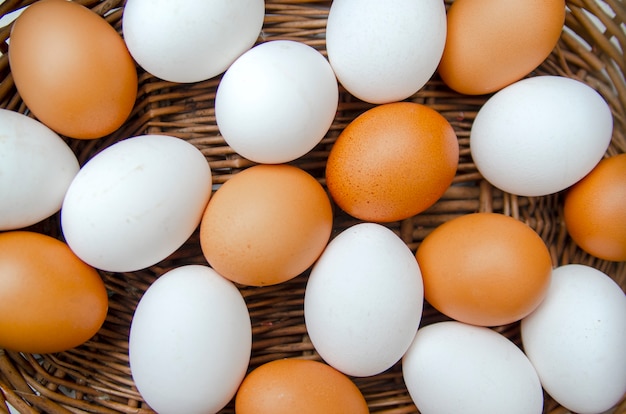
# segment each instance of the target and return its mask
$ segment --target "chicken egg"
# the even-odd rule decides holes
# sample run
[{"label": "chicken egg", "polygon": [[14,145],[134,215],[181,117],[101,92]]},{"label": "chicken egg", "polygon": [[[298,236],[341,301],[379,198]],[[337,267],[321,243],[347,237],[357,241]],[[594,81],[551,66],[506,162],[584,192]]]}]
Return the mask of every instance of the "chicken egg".
[{"label": "chicken egg", "polygon": [[337,81],[328,61],[319,51],[301,42],[286,40],[276,40],[259,44],[242,55],[229,67],[221,80],[216,93],[215,104],[215,113],[217,125],[226,142],[240,155],[254,162],[272,164],[289,162],[302,156],[314,148],[323,138],[333,122],[338,105],[338,88]]},{"label": "chicken egg", "polygon": [[170,255],[186,241],[198,227],[202,214],[211,195],[212,176],[208,162],[204,156],[195,146],[181,139],[165,135],[142,135],[122,140],[104,149],[88,161],[80,170],[69,186],[62,204],[61,213],[61,227],[67,243],[82,260],[99,269],[119,272],[139,270],[155,264]]},{"label": "chicken egg", "polygon": [[617,261],[626,261],[626,195],[626,153],[602,159],[591,172],[567,191],[564,198],[563,211],[563,217],[568,232],[577,245],[592,255],[606,260]]},{"label": "chicken egg", "polygon": [[264,17],[264,2],[259,0],[199,1],[169,0],[129,0],[125,3],[122,22],[124,38],[132,57],[147,71],[158,78],[173,82],[197,82],[209,79],[224,72],[236,58],[253,46],[260,33]]},{"label": "chicken egg", "polygon": [[368,414],[369,410],[366,401],[358,387],[346,376],[328,365],[318,361],[292,358],[275,360],[265,363],[248,374],[242,383],[237,393],[235,401],[235,410],[237,414],[346,414]]},{"label": "chicken egg", "polygon": [[72,138],[87,139],[99,138],[115,131],[127,120],[134,106],[138,88],[136,66],[122,38],[106,20],[77,2],[61,0],[41,0],[30,5],[15,21],[10,34],[9,61],[17,90],[27,106],[40,121],[58,133]]},{"label": "chicken egg", "polygon": [[504,191],[523,196],[540,196],[558,192],[572,185],[589,173],[602,158],[610,143],[613,129],[613,120],[611,110],[602,96],[588,85],[578,80],[559,76],[537,76],[516,82],[497,92],[481,107],[473,123],[470,134],[470,146],[472,158],[478,170],[490,183]]},{"label": "chicken egg", "polygon": [[43,234],[27,231],[8,231],[0,233],[0,347],[19,352],[32,353],[52,353],[61,352],[79,346],[95,335],[104,323],[108,309],[108,296],[104,283],[96,270],[79,259],[64,242]]},{"label": "chicken egg", "polygon": [[606,274],[592,267],[579,264],[570,264],[554,268],[551,282],[545,298],[538,308],[521,322],[521,333],[524,350],[533,364],[547,393],[562,406],[576,413],[587,414],[603,413],[615,406],[623,397],[626,392],[626,308],[626,296],[619,285]]},{"label": "chicken egg", "polygon": [[541,302],[548,288],[552,266],[551,256],[545,243],[533,229],[524,223],[509,216],[497,213],[472,213],[452,219],[439,226],[424,239],[417,249],[416,256],[422,272],[426,300],[442,313],[458,321],[475,325],[490,326],[504,325],[518,321],[534,310]]},{"label": "chicken egg", "polygon": [[425,105],[407,102],[394,102],[373,107],[357,117],[342,131],[330,151],[326,166],[326,181],[330,195],[341,209],[359,219],[376,222],[388,222],[405,219],[425,210],[436,202],[451,184],[457,169],[459,157],[459,146],[454,129],[440,113]]},{"label": "chicken egg", "polygon": [[474,95],[492,93],[526,76],[547,58],[556,45],[560,37],[565,19],[565,0],[455,0],[450,6],[447,13],[447,35],[445,45],[438,70],[439,75],[448,86],[461,93]]},{"label": "chicken egg", "polygon": [[374,223],[359,223],[345,230],[331,241],[312,269],[305,289],[304,312],[306,329],[315,348],[325,362],[347,375],[362,377],[376,375],[388,369],[400,360],[412,341],[421,320],[423,305],[423,285],[419,266],[407,245],[392,231],[382,225]]},{"label": "chicken egg", "polygon": [[200,229],[200,240],[203,253],[209,264],[223,276],[237,283],[252,286],[262,286],[280,283],[298,276],[315,262],[326,246],[331,235],[333,216],[330,200],[320,183],[312,176],[300,168],[285,164],[253,166],[233,176],[216,191],[207,206],[202,218]]},{"label": "chicken egg", "polygon": [[402,365],[403,377],[410,395],[421,414],[458,413],[473,414],[496,413],[519,414],[541,414],[543,410],[543,391],[537,373],[527,357],[516,345],[504,336],[488,328],[470,325],[454,321],[446,321],[425,326],[419,329],[413,342],[403,358]]},{"label": "chicken egg", "polygon": [[129,346],[129,360],[133,380],[143,398],[159,414],[199,413],[217,413],[233,398],[246,373],[251,353],[252,335],[250,317],[243,297],[235,286],[212,269],[203,265],[186,265],[169,270],[152,283],[141,298],[134,313],[130,329]]},{"label": "chicken egg", "polygon": [[376,0],[339,0],[332,2],[329,12],[326,29],[326,43],[329,61],[339,81],[351,94],[364,101],[378,104],[400,101],[410,96],[422,88],[435,72],[443,52],[446,36],[446,14],[445,5],[442,0],[395,0],[392,5]]},{"label": "chicken egg", "polygon": [[79,163],[71,148],[53,131],[41,123],[23,114],[0,108],[0,230],[12,230],[30,226],[58,212],[68,187],[79,170]]}]

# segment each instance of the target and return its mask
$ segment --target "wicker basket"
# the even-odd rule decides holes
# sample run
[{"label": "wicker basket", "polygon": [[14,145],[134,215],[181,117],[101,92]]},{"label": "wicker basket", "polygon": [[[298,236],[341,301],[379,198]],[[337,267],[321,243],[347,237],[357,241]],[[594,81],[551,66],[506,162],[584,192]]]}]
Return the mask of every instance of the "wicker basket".
[{"label": "wicker basket", "polygon": [[[110,292],[110,310],[105,324],[96,336],[78,348],[52,355],[30,355],[0,350],[0,412],[6,412],[5,400],[22,413],[151,413],[134,386],[130,372],[127,352],[129,328],[135,306],[150,283],[166,271],[179,265],[198,263],[205,264],[196,234],[169,258],[146,270],[123,274],[100,272]],[[429,105],[446,117],[456,130],[460,147],[460,163],[454,183],[441,200],[423,214],[389,225],[414,251],[424,237],[438,225],[454,217],[477,211],[495,211],[518,218],[536,230],[549,246],[554,265],[581,263],[593,266],[608,274],[626,290],[626,263],[602,261],[585,254],[570,239],[563,224],[560,194],[534,198],[520,197],[501,192],[484,181],[472,162],[468,145],[470,126],[486,97],[462,96],[450,90],[435,77],[409,100]],[[553,74],[579,79],[599,91],[610,104],[615,122],[613,138],[607,156],[626,152],[626,62],[622,51],[626,48],[626,4],[621,0],[604,0],[601,8],[597,0],[567,0],[566,30],[551,56],[532,74]],[[164,133],[187,140],[203,152],[212,167],[214,182],[222,183],[252,163],[236,154],[225,144],[216,126],[213,103],[219,78],[188,85],[165,82],[140,71],[138,99],[132,115],[124,126],[109,136],[93,141],[68,140],[82,164],[103,148],[123,138],[146,133]],[[240,287],[248,306],[253,325],[253,345],[250,369],[276,358],[291,357],[320,359],[307,336],[303,313],[303,298],[307,272],[283,284],[260,288]],[[265,22],[260,40],[289,39],[306,43],[325,53],[324,31],[330,2],[299,0],[267,0]],[[403,382],[400,364],[381,374],[367,378],[354,378],[369,404],[372,413],[417,413]],[[341,91],[338,114],[327,135],[314,150],[294,162],[324,183],[325,159],[338,134],[355,116],[372,107]],[[0,107],[24,113],[26,109],[13,84],[7,57],[10,25],[0,29]],[[102,16],[121,32],[122,0],[80,0]],[[57,215],[33,227],[37,231],[60,237]],[[8,0],[0,4],[0,17],[20,8],[33,0]],[[494,328],[519,345],[519,323]],[[334,234],[357,222],[337,209]],[[447,319],[427,304],[421,321],[423,325]],[[546,394],[544,413],[568,413]],[[626,413],[626,399],[621,404],[611,412]],[[232,401],[222,412],[233,413]],[[607,30],[598,29],[597,19]]]}]

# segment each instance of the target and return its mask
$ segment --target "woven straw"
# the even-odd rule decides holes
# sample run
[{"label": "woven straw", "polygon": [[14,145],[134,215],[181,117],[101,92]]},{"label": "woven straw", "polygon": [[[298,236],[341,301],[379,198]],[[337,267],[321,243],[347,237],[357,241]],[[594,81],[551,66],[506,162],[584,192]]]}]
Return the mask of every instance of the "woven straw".
[{"label": "woven straw", "polygon": [[[6,410],[5,400],[23,413],[151,413],[134,386],[128,363],[128,332],[135,306],[150,283],[166,271],[183,264],[205,263],[196,234],[169,258],[145,270],[124,274],[100,272],[110,292],[110,310],[105,324],[96,336],[80,347],[57,354],[36,356],[0,350],[0,413]],[[497,190],[482,179],[471,159],[469,148],[469,131],[476,113],[488,97],[464,96],[451,91],[436,76],[409,100],[427,105],[444,115],[456,130],[460,147],[460,162],[454,184],[432,208],[414,217],[389,225],[414,252],[422,239],[437,226],[452,218],[476,211],[495,211],[518,218],[536,230],[549,246],[554,265],[581,263],[593,266],[608,274],[626,290],[626,266],[624,262],[609,262],[593,258],[576,247],[568,236],[562,218],[562,194],[533,198],[510,195]],[[193,84],[178,84],[162,81],[139,70],[139,92],[135,108],[126,124],[110,136],[91,141],[68,140],[82,164],[100,150],[123,138],[147,133],[168,134],[187,140],[203,152],[211,166],[215,183],[222,183],[253,163],[241,157],[225,144],[215,123],[214,98],[219,78]],[[621,0],[603,0],[608,8],[600,7],[595,0],[567,0],[566,31],[548,59],[531,75],[550,74],[575,78],[598,90],[608,102],[614,115],[614,134],[607,156],[626,151],[626,101],[625,62],[622,50],[626,49],[626,4]],[[259,288],[239,287],[249,307],[253,330],[253,345],[250,369],[277,358],[298,357],[320,360],[307,336],[303,316],[303,298],[307,272],[280,285]],[[329,2],[267,0],[265,22],[259,42],[278,39],[289,39],[306,43],[325,53],[324,34]],[[374,413],[418,413],[403,383],[400,365],[396,365],[382,374],[366,378],[354,378]],[[334,141],[343,128],[360,113],[372,107],[341,91],[337,117],[327,135],[314,150],[294,162],[324,183],[325,160]],[[0,29],[0,107],[24,113],[26,109],[13,84],[7,57],[9,26]],[[82,0],[84,4],[105,17],[121,34],[122,0]],[[52,236],[61,237],[56,215],[32,228]],[[337,210],[333,235],[358,221]],[[519,323],[495,328],[520,346]],[[33,1],[8,0],[0,5],[0,17]],[[448,319],[426,304],[422,325]],[[569,412],[545,394],[545,413],[557,414]],[[626,413],[626,400],[622,400],[612,413]],[[607,28],[601,31],[594,22],[595,17]],[[232,401],[222,412],[234,413]]]}]

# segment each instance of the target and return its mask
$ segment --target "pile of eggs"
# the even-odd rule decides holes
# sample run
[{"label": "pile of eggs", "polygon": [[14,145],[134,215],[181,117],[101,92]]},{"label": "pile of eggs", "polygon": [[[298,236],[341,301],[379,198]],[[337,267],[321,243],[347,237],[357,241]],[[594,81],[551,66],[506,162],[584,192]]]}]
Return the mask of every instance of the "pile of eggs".
[{"label": "pile of eggs", "polygon": [[[554,268],[548,248],[536,232],[520,221],[499,213],[473,213],[447,221],[428,235],[414,252],[384,224],[413,217],[434,205],[451,185],[459,163],[459,146],[453,127],[434,108],[406,101],[437,73],[452,90],[469,95],[493,94],[477,114],[470,136],[471,154],[478,170],[492,185],[508,193],[532,197],[564,192],[564,221],[575,243],[594,256],[609,261],[626,261],[626,155],[604,157],[612,137],[613,117],[602,96],[581,81],[557,76],[527,77],[554,49],[564,25],[564,0],[502,1],[457,0],[447,9],[442,0],[384,2],[337,0],[330,7],[326,30],[327,57],[304,43],[287,40],[258,42],[265,13],[263,0],[184,3],[171,1],[127,0],[123,17],[123,39],[106,21],[83,6],[62,0],[41,0],[28,7],[13,24],[9,60],[16,87],[34,118],[2,108],[0,117],[0,348],[30,353],[57,353],[83,344],[101,328],[108,310],[107,291],[97,271],[133,272],[155,265],[180,248],[198,227],[205,264],[182,265],[163,274],[147,289],[136,309],[130,330],[129,357],[134,383],[144,399],[156,412],[218,412],[234,399],[237,413],[337,412],[368,413],[367,402],[350,377],[374,377],[401,361],[405,385],[420,413],[473,412],[542,413],[544,392],[574,412],[599,413],[612,408],[626,393],[626,295],[609,276],[589,266],[574,264]],[[94,141],[120,128],[129,117],[137,96],[137,65],[159,79],[190,84],[220,76],[214,110],[220,132],[233,151],[256,163],[215,188],[207,158],[189,142],[166,135],[137,135],[108,146],[81,166],[63,138]],[[238,285],[263,287],[284,282],[310,270],[304,298],[305,329],[323,362],[297,359],[274,360],[249,372],[252,338],[250,317]],[[326,135],[338,111],[339,84],[358,99],[375,105],[347,125],[331,148],[326,167],[326,188],[303,169],[289,163],[310,152]],[[59,212],[63,241],[24,229]],[[333,238],[333,203],[359,221]],[[521,321],[523,350],[492,328]],[[451,320],[419,327],[425,300]],[[60,301],[43,307],[50,295]]]}]

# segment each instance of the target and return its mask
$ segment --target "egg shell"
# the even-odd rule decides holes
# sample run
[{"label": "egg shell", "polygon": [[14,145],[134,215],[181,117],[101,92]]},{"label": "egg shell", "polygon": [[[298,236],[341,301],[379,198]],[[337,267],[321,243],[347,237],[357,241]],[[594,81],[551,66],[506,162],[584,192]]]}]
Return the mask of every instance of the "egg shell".
[{"label": "egg shell", "polygon": [[0,233],[0,348],[27,353],[52,353],[61,352],[81,345],[97,333],[106,318],[108,307],[108,296],[104,283],[96,270],[79,259],[64,242],[43,234],[27,231],[9,231]]},{"label": "egg shell", "polygon": [[42,0],[30,5],[15,21],[10,34],[9,61],[17,90],[27,106],[39,120],[58,133],[72,138],[89,139],[100,138],[118,129],[128,118],[134,106],[137,94],[137,77],[136,66],[122,38],[106,20],[77,2],[61,0]]},{"label": "egg shell", "polygon": [[577,245],[587,252],[602,259],[612,261],[626,261],[626,195],[626,154],[622,153],[617,155],[608,157],[600,161],[592,171],[568,190],[565,195],[563,205],[563,218],[568,232]]},{"label": "egg shell", "polygon": [[442,224],[425,237],[415,253],[420,266],[424,283],[425,299],[434,307],[444,314],[456,320],[474,325],[491,326],[506,325],[520,320],[534,310],[541,302],[548,288],[552,267],[550,252],[541,237],[528,225],[512,217],[497,213],[480,212],[459,216]]},{"label": "egg shell", "polygon": [[521,350],[512,342],[504,336],[488,328],[469,325],[455,321],[446,321],[432,324],[419,329],[413,342],[403,358],[402,365],[403,378],[412,399],[422,414],[457,413],[463,412],[469,414],[498,413],[540,414],[543,410],[543,391],[535,369]]},{"label": "egg shell", "polygon": [[603,272],[592,267],[579,264],[568,264],[554,269],[550,286],[544,301],[536,310],[521,322],[521,332],[524,349],[537,371],[546,392],[560,404],[573,412],[587,414],[605,412],[619,402],[626,392],[626,304],[626,296],[618,284]]},{"label": "egg shell", "polygon": [[58,212],[68,187],[79,170],[79,164],[75,155],[68,145],[55,132],[36,120],[20,113],[0,108],[0,230],[12,230],[30,226]]},{"label": "egg shell", "polygon": [[377,104],[400,101],[410,96],[422,88],[435,72],[443,52],[446,38],[446,12],[443,0],[424,0],[418,1],[404,0],[394,1],[391,8],[387,3],[374,0],[335,0],[330,7],[326,29],[326,42],[329,61],[339,81],[351,94],[364,101]]},{"label": "egg shell", "polygon": [[240,172],[226,182],[215,192],[202,217],[200,229],[200,242],[203,253],[209,264],[223,276],[236,283],[251,286],[264,286],[282,283],[299,275],[312,266],[327,245],[332,230],[333,214],[330,200],[320,183],[310,174],[295,166],[284,164],[271,165],[257,165]]},{"label": "egg shell", "polygon": [[348,377],[324,363],[312,360],[290,358],[270,361],[258,367],[246,376],[237,393],[235,401],[235,411],[239,414],[321,414],[369,414],[367,403],[360,390]]},{"label": "egg shell", "polygon": [[275,164],[293,161],[313,149],[327,133],[335,117],[338,104],[338,85],[334,74],[326,58],[314,48],[300,42],[287,40],[277,40],[263,43],[246,52],[231,65],[222,78],[218,87],[215,100],[215,114],[218,127],[228,145],[245,158],[260,163]]},{"label": "egg shell", "polygon": [[305,290],[304,306],[305,324],[312,343],[325,362],[347,375],[362,377],[376,375],[388,369],[401,359],[413,339],[421,319],[423,306],[423,288],[420,270],[414,256],[404,242],[388,228],[376,223],[359,223],[345,230],[331,241],[311,271]]},{"label": "egg shell", "polygon": [[164,259],[182,245],[199,225],[202,214],[210,197],[212,180],[210,168],[203,154],[193,145],[181,139],[164,135],[142,135],[117,142],[94,156],[82,167],[70,185],[63,202],[61,212],[61,225],[64,237],[71,248],[81,259],[99,269],[118,272],[133,271],[148,267]]},{"label": "egg shell", "polygon": [[475,95],[492,93],[526,76],[546,59],[557,44],[560,37],[565,19],[565,2],[561,0],[455,0],[447,10],[447,37],[438,72],[444,82],[459,93]]},{"label": "egg shell", "polygon": [[470,132],[470,144],[471,154],[478,170],[491,184],[509,193],[525,196],[540,196],[555,193],[567,188],[583,178],[601,160],[611,141],[613,126],[613,120],[610,108],[600,94],[585,83],[569,78],[557,76],[538,76],[519,81],[497,92],[479,110]]},{"label": "egg shell", "polygon": [[145,401],[160,414],[177,413],[217,413],[233,398],[247,370],[251,352],[252,336],[250,317],[244,300],[236,287],[212,269],[203,265],[185,265],[171,270],[160,276],[145,292],[135,310],[130,330],[129,347],[130,366],[134,382]]},{"label": "egg shell", "polygon": [[130,52],[139,65],[155,76],[168,81],[186,83],[203,81],[214,77],[225,71],[240,55],[253,46],[260,33],[264,17],[265,6],[262,0],[198,1],[188,0],[130,0],[125,3],[122,23],[124,38]]},{"label": "egg shell", "polygon": [[361,114],[347,125],[334,143],[328,156],[325,173],[327,186],[330,194],[339,207],[349,214],[364,221],[389,222],[406,219],[427,209],[439,199],[452,183],[458,166],[459,156],[459,146],[454,129],[440,113],[425,105],[409,102],[395,102],[376,106]]}]

